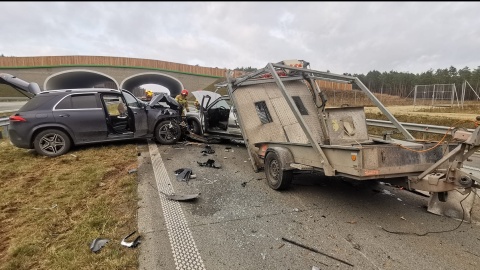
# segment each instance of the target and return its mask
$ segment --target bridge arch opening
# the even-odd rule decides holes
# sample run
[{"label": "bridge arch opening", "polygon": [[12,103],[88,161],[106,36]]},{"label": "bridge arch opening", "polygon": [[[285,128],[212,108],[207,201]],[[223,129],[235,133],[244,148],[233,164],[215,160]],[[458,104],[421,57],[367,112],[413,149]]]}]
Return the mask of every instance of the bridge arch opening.
[{"label": "bridge arch opening", "polygon": [[91,88],[108,88],[119,89],[118,84],[115,79],[103,73],[85,69],[74,69],[60,72],[53,74],[46,79],[44,83],[44,90],[63,89]]},{"label": "bridge arch opening", "polygon": [[[148,72],[144,73],[140,73],[129,77],[123,80],[120,85],[120,88],[132,91],[136,88],[146,85],[153,84],[161,86],[165,88],[170,92],[170,96],[174,97],[179,94],[183,88],[183,84],[177,79],[171,76],[165,74],[154,72]],[[133,94],[138,95],[137,92]]]},{"label": "bridge arch opening", "polygon": [[167,88],[163,86],[156,84],[145,84],[140,86],[140,88],[142,88],[146,90],[150,90],[154,92],[162,92],[166,93],[170,95],[170,90]]}]

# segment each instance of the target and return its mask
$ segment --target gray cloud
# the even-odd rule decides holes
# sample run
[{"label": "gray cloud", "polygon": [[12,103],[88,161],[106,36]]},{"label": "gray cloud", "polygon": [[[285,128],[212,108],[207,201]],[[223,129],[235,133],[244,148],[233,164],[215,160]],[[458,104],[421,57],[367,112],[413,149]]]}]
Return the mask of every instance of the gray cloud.
[{"label": "gray cloud", "polygon": [[9,56],[76,55],[100,55],[155,59],[173,62],[221,68],[251,67],[263,67],[269,62],[276,62],[286,59],[303,59],[309,61],[313,68],[338,73],[365,73],[371,70],[420,72],[452,66],[476,68],[480,63],[480,18],[477,14],[480,9],[480,3],[473,2],[214,2],[41,2],[0,2],[0,8],[3,12],[0,18],[0,53]]}]

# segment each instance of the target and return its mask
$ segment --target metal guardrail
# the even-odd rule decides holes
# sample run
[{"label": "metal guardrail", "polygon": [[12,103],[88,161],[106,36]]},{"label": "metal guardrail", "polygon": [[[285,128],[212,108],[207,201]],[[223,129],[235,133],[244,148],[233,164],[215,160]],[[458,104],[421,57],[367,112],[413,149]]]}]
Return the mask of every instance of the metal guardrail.
[{"label": "metal guardrail", "polygon": [[[441,134],[445,134],[452,127],[442,126],[437,126],[433,125],[421,124],[410,123],[400,122],[402,126],[406,129],[410,131],[417,131],[429,133]],[[366,119],[367,125],[372,126],[384,127],[391,128],[397,128],[389,121],[384,120]],[[473,129],[466,129],[470,132],[472,132],[475,130]]]},{"label": "metal guardrail", "polygon": [[0,118],[0,127],[2,128],[2,132],[0,134],[0,139],[3,138],[7,138],[8,136],[9,118],[7,117],[3,117],[5,118]]},{"label": "metal guardrail", "polygon": [[[437,126],[433,125],[421,124],[410,123],[400,122],[407,130],[414,131],[439,134],[444,134],[452,127],[442,126]],[[372,126],[391,128],[395,128],[395,126],[389,121],[384,120],[366,119],[367,125]],[[5,117],[0,119],[0,127],[2,127],[1,138],[8,138],[9,117]],[[474,129],[466,129],[470,132],[474,132]]]}]

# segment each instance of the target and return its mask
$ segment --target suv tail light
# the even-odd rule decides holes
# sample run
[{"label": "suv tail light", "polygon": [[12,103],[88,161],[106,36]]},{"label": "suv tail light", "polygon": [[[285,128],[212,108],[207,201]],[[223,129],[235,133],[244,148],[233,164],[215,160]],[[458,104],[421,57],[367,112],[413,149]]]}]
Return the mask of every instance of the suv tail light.
[{"label": "suv tail light", "polygon": [[13,115],[9,117],[9,120],[13,122],[26,122],[26,119],[20,116],[16,115]]}]

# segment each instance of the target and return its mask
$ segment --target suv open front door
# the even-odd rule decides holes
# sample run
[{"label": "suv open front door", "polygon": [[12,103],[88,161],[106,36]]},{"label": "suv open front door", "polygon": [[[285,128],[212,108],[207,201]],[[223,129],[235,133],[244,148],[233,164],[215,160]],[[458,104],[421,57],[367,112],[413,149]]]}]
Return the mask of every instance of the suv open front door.
[{"label": "suv open front door", "polygon": [[148,131],[147,113],[146,108],[147,104],[139,100],[131,93],[125,90],[121,90],[123,96],[127,104],[128,115],[131,117],[129,124],[130,124],[134,133],[134,137],[142,137],[147,135]]},{"label": "suv open front door", "polygon": [[201,128],[203,133],[207,132],[208,128],[208,119],[209,117],[207,109],[214,102],[221,97],[221,95],[217,93],[209,91],[202,90],[198,90],[191,93],[193,94],[200,105],[199,112],[199,119]]}]

